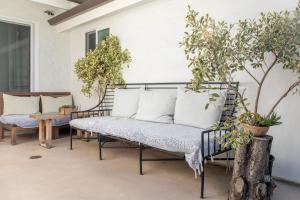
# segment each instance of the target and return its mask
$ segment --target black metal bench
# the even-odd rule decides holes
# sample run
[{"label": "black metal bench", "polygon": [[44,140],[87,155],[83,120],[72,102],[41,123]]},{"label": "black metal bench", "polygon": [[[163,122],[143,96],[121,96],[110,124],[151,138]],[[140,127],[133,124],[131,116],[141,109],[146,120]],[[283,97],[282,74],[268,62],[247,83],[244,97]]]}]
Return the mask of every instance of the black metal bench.
[{"label": "black metal bench", "polygon": [[[174,82],[172,83],[137,83],[121,84],[115,85],[111,87],[107,87],[104,94],[102,99],[99,104],[92,108],[87,110],[82,111],[72,112],[71,119],[75,119],[85,117],[106,116],[110,115],[113,107],[114,95],[114,89],[119,87],[127,89],[132,89],[143,88],[146,90],[153,90],[157,89],[162,90],[173,90],[182,87],[191,88],[191,82],[182,82],[178,83]],[[217,139],[217,138],[221,138],[222,132],[228,133],[231,129],[227,129],[217,130],[211,129],[209,130],[202,131],[201,139],[201,145],[202,163],[203,169],[201,172],[201,192],[200,197],[203,198],[204,196],[204,165],[205,160],[212,160],[212,157],[218,155],[231,151],[231,147],[223,147]],[[238,90],[239,82],[230,83],[230,87],[228,83],[220,82],[209,82],[204,84],[207,89],[215,88],[216,89],[226,90],[230,88],[225,101],[225,108],[222,113],[220,121],[221,125],[228,117],[232,118],[236,111],[236,106],[237,96],[236,91]],[[146,148],[153,148],[141,143],[138,143],[121,138],[100,134],[102,133],[97,133],[97,138],[99,145],[99,159],[102,160],[102,149],[106,143],[118,140],[124,141],[128,143],[133,143],[137,145],[139,149],[139,171],[140,175],[143,175],[143,162],[150,161],[167,161],[184,160],[184,157],[156,158],[143,158],[143,150]],[[78,129],[74,127],[70,127],[70,149],[74,148],[72,142],[73,140],[73,129]],[[215,160],[229,160],[228,152],[225,158],[215,158]],[[204,153],[205,148],[207,148],[209,152],[214,152],[206,156]],[[213,133],[214,137],[210,137]],[[206,138],[208,142],[204,142]]]}]

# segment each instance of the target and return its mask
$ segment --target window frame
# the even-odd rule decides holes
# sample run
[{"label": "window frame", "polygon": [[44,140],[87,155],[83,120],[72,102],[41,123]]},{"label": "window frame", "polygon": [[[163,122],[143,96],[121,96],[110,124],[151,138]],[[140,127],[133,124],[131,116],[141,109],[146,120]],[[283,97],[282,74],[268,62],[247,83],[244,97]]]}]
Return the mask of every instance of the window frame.
[{"label": "window frame", "polygon": [[39,80],[38,82],[39,74],[39,69],[35,66],[38,66],[38,61],[39,63],[38,56],[38,43],[36,39],[36,31],[35,24],[32,22],[20,19],[16,19],[10,18],[3,16],[0,15],[0,21],[7,23],[18,25],[27,26],[30,28],[30,92],[38,91],[39,89],[39,84],[38,86]]},{"label": "window frame", "polygon": [[91,33],[95,33],[95,38],[96,36],[95,41],[95,45],[96,47],[99,42],[98,39],[98,32],[104,30],[108,29],[110,35],[111,29],[112,28],[106,27],[102,27],[104,28],[99,28],[90,30],[85,32],[85,54],[88,52],[87,43],[88,45],[87,40],[87,35]]},{"label": "window frame", "polygon": [[89,37],[87,37],[91,34],[95,33],[95,47],[97,44],[97,34],[96,30],[92,30],[85,33],[85,53],[86,55],[89,51],[90,50],[88,44],[89,46],[89,40],[88,42]]}]

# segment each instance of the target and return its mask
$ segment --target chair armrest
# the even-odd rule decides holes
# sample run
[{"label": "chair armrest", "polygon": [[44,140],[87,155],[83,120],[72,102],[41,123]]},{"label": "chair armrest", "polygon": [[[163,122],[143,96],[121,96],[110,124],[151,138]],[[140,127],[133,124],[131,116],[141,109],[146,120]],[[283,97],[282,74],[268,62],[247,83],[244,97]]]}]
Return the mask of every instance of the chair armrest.
[{"label": "chair armrest", "polygon": [[101,116],[109,116],[112,110],[113,109],[100,109],[96,110],[89,110],[79,111],[75,111],[71,112],[70,116],[71,120],[74,119],[81,118],[85,118]]}]

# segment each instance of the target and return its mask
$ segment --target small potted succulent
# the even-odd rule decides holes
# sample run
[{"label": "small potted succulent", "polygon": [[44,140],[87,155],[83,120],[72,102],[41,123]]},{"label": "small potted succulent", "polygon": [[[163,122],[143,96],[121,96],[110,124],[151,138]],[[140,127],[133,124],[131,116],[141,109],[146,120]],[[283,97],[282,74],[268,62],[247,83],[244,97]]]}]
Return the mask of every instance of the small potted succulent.
[{"label": "small potted succulent", "polygon": [[242,128],[245,133],[252,134],[257,137],[262,137],[266,135],[268,131],[270,126],[273,126],[281,124],[281,122],[279,122],[280,118],[280,116],[278,116],[274,113],[268,118],[264,116],[258,115],[260,114],[256,114],[249,112],[245,112],[239,116],[240,127]]},{"label": "small potted succulent", "polygon": [[72,111],[73,113],[74,109],[74,106],[72,105],[64,105],[59,108],[59,113],[63,115],[70,115]]}]

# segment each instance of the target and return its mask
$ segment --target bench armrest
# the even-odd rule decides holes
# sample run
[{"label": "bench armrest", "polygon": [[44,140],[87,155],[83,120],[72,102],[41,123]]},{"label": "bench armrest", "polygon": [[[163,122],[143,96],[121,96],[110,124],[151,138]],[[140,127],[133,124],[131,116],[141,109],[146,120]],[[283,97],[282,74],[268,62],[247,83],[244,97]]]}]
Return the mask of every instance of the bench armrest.
[{"label": "bench armrest", "polygon": [[[224,129],[220,128],[222,129],[209,129],[202,131],[201,136],[201,150],[202,158],[205,159],[206,157],[210,157],[216,155],[221,154],[230,150],[231,150],[231,147],[224,147],[222,143],[226,142],[226,138],[222,137],[225,135],[231,132],[232,128],[228,128]],[[208,154],[208,155],[205,154],[205,150],[207,150]]]}]

